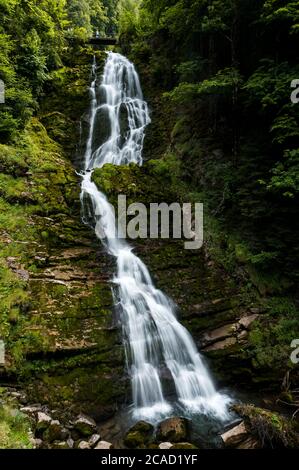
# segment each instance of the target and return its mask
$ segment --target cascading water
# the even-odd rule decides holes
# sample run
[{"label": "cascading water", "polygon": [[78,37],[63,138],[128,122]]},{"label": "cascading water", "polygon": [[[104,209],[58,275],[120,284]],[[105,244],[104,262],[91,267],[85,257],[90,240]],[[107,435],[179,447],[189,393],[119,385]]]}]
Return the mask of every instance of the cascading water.
[{"label": "cascading water", "polygon": [[[191,412],[199,412],[225,419],[227,415],[227,398],[217,392],[190,334],[176,319],[174,306],[170,299],[154,286],[147,268],[141,260],[133,254],[132,249],[124,239],[115,236],[116,226],[114,213],[104,194],[100,192],[92,181],[92,171],[108,163],[119,165],[133,163],[142,164],[142,155],[145,127],[150,123],[150,119],[147,105],[143,98],[138,75],[132,63],[120,54],[109,52],[99,88],[100,103],[98,104],[97,93],[96,62],[92,68],[90,130],[87,142],[82,179],[81,201],[86,220],[93,217],[95,232],[105,245],[108,252],[117,259],[117,274],[114,280],[116,287],[116,301],[120,307],[127,356],[132,383],[134,414],[136,418],[154,419],[162,415],[170,414],[172,407],[164,397],[161,372],[166,367],[171,374],[179,403]],[[97,132],[96,118],[99,111],[104,114],[109,125],[109,136],[103,144],[94,150],[94,138]],[[121,121],[125,115],[127,126],[124,130]]]}]

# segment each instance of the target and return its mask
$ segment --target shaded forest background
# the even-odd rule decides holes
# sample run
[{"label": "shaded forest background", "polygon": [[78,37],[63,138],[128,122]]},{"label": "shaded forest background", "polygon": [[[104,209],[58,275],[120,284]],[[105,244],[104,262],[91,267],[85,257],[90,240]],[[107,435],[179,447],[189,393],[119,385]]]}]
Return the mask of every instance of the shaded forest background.
[{"label": "shaded forest background", "polygon": [[[248,261],[266,276],[270,272],[272,284],[277,272],[276,287],[296,286],[299,273],[298,218],[299,162],[299,106],[291,102],[291,81],[299,77],[298,56],[299,2],[282,0],[195,0],[189,1],[145,0],[141,2],[129,2],[120,22],[122,42],[128,45],[128,51],[143,64],[147,64],[147,73],[155,90],[170,107],[169,117],[164,116],[164,122],[170,119],[172,126],[172,143],[177,144],[184,175],[197,189],[204,191],[209,210],[225,223],[228,230],[241,236],[243,242],[237,246],[240,258]],[[156,144],[165,144],[162,133]]]}]

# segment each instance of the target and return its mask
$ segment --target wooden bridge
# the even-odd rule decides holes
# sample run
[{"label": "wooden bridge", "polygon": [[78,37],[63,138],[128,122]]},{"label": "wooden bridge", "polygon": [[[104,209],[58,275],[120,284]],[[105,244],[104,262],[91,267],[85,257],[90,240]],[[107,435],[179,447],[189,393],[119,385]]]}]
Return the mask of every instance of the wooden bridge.
[{"label": "wooden bridge", "polygon": [[89,44],[101,46],[117,45],[117,39],[114,37],[93,37],[89,39]]}]

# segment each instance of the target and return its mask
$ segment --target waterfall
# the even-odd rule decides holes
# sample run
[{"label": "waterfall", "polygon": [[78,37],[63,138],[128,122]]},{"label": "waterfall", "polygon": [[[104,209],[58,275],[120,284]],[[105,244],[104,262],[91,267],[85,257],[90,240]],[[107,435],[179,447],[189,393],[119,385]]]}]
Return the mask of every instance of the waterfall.
[{"label": "waterfall", "polygon": [[[132,384],[134,414],[136,418],[153,419],[171,413],[172,406],[164,396],[161,371],[167,368],[174,384],[178,403],[189,411],[210,414],[222,419],[226,418],[227,398],[216,391],[213,382],[190,334],[176,319],[174,303],[162,292],[155,287],[145,264],[134,254],[131,246],[123,238],[115,236],[116,225],[113,211],[106,197],[92,181],[92,171],[108,163],[123,165],[133,162],[141,165],[143,144],[146,126],[150,123],[148,107],[143,98],[138,75],[132,63],[120,54],[109,52],[100,84],[97,90],[96,64],[94,60],[92,71],[90,121],[90,129],[87,141],[82,178],[81,200],[85,219],[93,219],[95,232],[102,240],[108,253],[116,258],[117,270],[114,280],[115,286],[115,300],[120,308],[125,347]],[[93,148],[97,129],[97,115],[100,111],[108,121],[108,138],[97,148]]]}]

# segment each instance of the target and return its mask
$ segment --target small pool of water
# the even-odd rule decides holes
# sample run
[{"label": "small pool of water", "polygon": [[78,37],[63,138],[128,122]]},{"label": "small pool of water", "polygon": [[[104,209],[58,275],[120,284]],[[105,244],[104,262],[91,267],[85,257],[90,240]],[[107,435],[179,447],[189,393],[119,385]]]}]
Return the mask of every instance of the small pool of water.
[{"label": "small pool of water", "polygon": [[[222,446],[221,435],[227,429],[241,421],[237,414],[229,410],[230,406],[241,401],[236,395],[232,396],[231,390],[225,389],[219,391],[223,396],[232,397],[227,406],[228,411],[226,417],[222,419],[218,419],[211,414],[206,414],[198,412],[190,412],[184,407],[179,405],[174,401],[176,397],[166,397],[172,408],[172,411],[154,419],[142,419],[156,426],[162,421],[170,417],[177,416],[184,417],[190,420],[190,439],[193,443],[197,444],[199,448],[218,448]],[[138,421],[143,418],[137,419],[134,415],[134,411],[132,407],[127,407],[118,413],[111,419],[101,425],[101,433],[104,439],[114,443],[115,446],[123,447],[122,440],[127,431]]]},{"label": "small pool of water", "polygon": [[[177,416],[184,417],[190,420],[191,424],[190,429],[190,441],[202,449],[214,449],[223,447],[221,436],[224,432],[240,422],[242,418],[230,409],[232,405],[240,403],[247,404],[251,404],[263,408],[271,409],[271,411],[276,411],[288,417],[288,410],[276,404],[274,397],[265,395],[258,395],[253,392],[249,392],[234,390],[226,388],[218,391],[221,395],[230,397],[230,402],[228,405],[228,416],[224,419],[217,419],[210,414],[198,413],[192,413],[188,411],[183,407],[178,405],[174,397],[168,395],[167,400],[172,407],[172,411],[170,413],[153,420],[150,419],[146,420],[156,426],[162,421],[170,417]],[[113,442],[115,447],[120,448],[124,448],[123,441],[124,436],[127,432],[139,419],[134,418],[133,407],[126,407],[118,412],[113,418],[106,422],[101,424],[101,433],[103,438],[108,441]],[[268,407],[265,402],[269,402]]]}]

